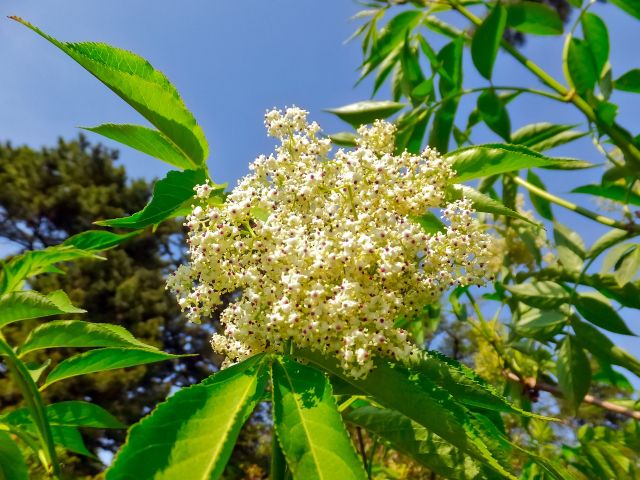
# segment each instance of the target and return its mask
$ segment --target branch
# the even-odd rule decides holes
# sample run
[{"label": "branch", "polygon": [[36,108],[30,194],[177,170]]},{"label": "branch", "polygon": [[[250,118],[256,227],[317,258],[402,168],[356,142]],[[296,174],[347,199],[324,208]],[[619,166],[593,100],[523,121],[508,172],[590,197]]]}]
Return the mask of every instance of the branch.
[{"label": "branch", "polygon": [[[584,402],[604,409],[636,420],[640,420],[640,411],[627,408],[609,401],[599,399],[587,393],[584,398]],[[525,378],[521,378],[512,372],[506,370],[504,374],[508,379],[521,384],[534,391],[545,391],[557,397],[562,397],[562,393],[558,387],[554,385],[538,382],[533,377]]]}]

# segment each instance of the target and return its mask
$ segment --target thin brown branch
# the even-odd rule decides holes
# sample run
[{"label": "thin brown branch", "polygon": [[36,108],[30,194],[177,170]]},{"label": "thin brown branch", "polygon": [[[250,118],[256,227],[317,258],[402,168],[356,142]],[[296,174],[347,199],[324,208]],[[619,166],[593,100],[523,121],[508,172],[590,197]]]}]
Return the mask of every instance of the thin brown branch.
[{"label": "thin brown branch", "polygon": [[[636,420],[640,420],[640,411],[627,408],[609,401],[599,399],[587,393],[583,400],[586,403],[597,406],[604,409]],[[531,390],[536,391],[545,391],[557,397],[562,397],[562,394],[560,390],[557,386],[541,382],[537,382],[535,378],[531,377],[527,378],[521,378],[512,372],[507,371],[503,373],[509,379],[519,383]]]}]

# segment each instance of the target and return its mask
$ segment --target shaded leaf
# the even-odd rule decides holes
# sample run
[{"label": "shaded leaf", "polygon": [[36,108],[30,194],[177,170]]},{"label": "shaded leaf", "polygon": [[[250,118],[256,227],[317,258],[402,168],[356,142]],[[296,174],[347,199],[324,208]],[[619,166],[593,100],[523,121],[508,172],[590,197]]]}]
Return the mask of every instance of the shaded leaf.
[{"label": "shaded leaf", "polygon": [[104,251],[119,245],[124,242],[140,234],[137,232],[133,232],[126,234],[118,234],[105,230],[90,230],[68,237],[61,245],[69,245],[79,249],[86,250],[91,252]]},{"label": "shaded leaf", "polygon": [[[64,426],[94,428],[109,429],[122,429],[127,427],[103,408],[95,404],[83,401],[66,401],[47,405],[45,410],[48,419],[51,426]],[[23,408],[13,411],[1,419],[13,425],[32,425],[32,420],[28,408]]]},{"label": "shaded leaf", "polygon": [[[536,211],[545,219],[553,221],[554,218],[551,204],[548,200],[537,195],[533,192],[529,191],[529,198]],[[531,169],[527,173],[527,181],[537,187],[546,191],[546,187],[538,176]]]},{"label": "shaded leaf", "polygon": [[404,108],[406,104],[390,101],[363,101],[336,108],[328,109],[324,111],[334,114],[343,120],[356,128],[362,125],[371,123],[377,119],[383,119],[389,117]]},{"label": "shaded leaf", "polygon": [[560,223],[554,222],[554,238],[559,258],[561,263],[565,269],[572,271],[578,271],[582,270],[583,264],[583,260],[586,255],[584,242],[579,234]]},{"label": "shaded leaf", "polygon": [[591,376],[591,368],[587,357],[581,347],[576,341],[574,337],[567,335],[563,341],[558,351],[557,370],[557,376],[559,385],[562,392],[570,407],[575,411],[583,400],[589,389]]},{"label": "shaded leaf", "polygon": [[566,68],[568,72],[568,80],[571,86],[578,92],[582,94],[592,90],[598,78],[591,52],[587,43],[583,40],[571,37],[569,43],[566,64]]},{"label": "shaded leaf", "polygon": [[593,184],[591,185],[586,185],[574,188],[571,193],[587,194],[604,198],[625,204],[630,204],[640,206],[640,195],[630,190],[624,186],[615,184],[605,185],[599,185]]},{"label": "shaded leaf", "polygon": [[525,146],[535,151],[541,152],[583,137],[587,133],[571,130],[574,125],[558,125],[544,122],[525,125],[512,134],[511,139],[511,143]]},{"label": "shaded leaf", "polygon": [[512,28],[523,33],[539,35],[561,35],[563,32],[563,23],[557,11],[546,4],[529,1],[523,1],[507,5],[507,25]]},{"label": "shaded leaf", "polygon": [[57,290],[45,296],[35,291],[23,291],[6,294],[0,297],[0,327],[10,323],[23,320],[67,313],[84,313],[85,310],[74,307],[65,293],[61,290]]},{"label": "shaded leaf", "polygon": [[591,295],[581,294],[574,300],[574,304],[579,313],[587,320],[595,325],[612,332],[627,335],[634,335],[620,316],[605,299]]},{"label": "shaded leaf", "polygon": [[29,480],[29,475],[28,469],[21,451],[16,443],[6,431],[0,431],[0,477],[4,480]]},{"label": "shaded leaf", "polygon": [[328,136],[331,141],[336,145],[344,147],[356,147],[356,140],[357,136],[351,132],[337,132],[339,133],[332,134]]},{"label": "shaded leaf", "polygon": [[513,285],[504,285],[504,288],[511,293],[517,299],[528,305],[541,309],[550,309],[557,308],[563,304],[568,302],[570,298],[568,292],[560,285],[551,281],[542,281]]},{"label": "shaded leaf", "polygon": [[624,74],[620,77],[614,81],[614,88],[624,91],[635,93],[640,93],[640,69],[632,69]]},{"label": "shaded leaf", "polygon": [[611,3],[637,19],[640,19],[640,3],[636,0],[611,0]]},{"label": "shaded leaf", "polygon": [[464,198],[471,200],[474,209],[479,212],[490,213],[494,215],[503,215],[509,217],[516,218],[536,226],[540,226],[514,210],[507,207],[501,202],[470,187],[465,185],[453,185],[447,188],[446,197],[450,202]]},{"label": "shaded leaf", "polygon": [[478,96],[477,104],[477,108],[483,120],[489,128],[503,138],[503,139],[509,143],[511,127],[509,116],[507,111],[503,103],[493,89],[485,90]]}]

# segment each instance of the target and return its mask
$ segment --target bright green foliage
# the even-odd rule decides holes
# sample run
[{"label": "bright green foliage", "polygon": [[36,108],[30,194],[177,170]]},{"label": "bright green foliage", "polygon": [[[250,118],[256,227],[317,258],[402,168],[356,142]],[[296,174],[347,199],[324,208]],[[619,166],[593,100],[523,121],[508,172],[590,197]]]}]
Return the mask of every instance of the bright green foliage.
[{"label": "bright green foliage", "polygon": [[90,42],[76,43],[63,43],[48,35],[29,23],[17,17],[11,17],[33,30],[62,50],[106,85],[154,125],[162,135],[196,165],[202,165],[208,155],[208,146],[202,130],[197,124],[193,116],[186,108],[175,88],[162,73],[154,69],[150,63],[133,53],[103,44]]},{"label": "bright green foliage", "polygon": [[187,156],[161,132],[141,126],[124,124],[105,124],[95,127],[88,127],[84,129],[99,134],[124,144],[181,169],[192,169],[198,167],[198,163],[196,163]]},{"label": "bright green foliage", "polygon": [[46,295],[46,296],[33,291],[23,291],[8,293],[0,297],[0,326],[4,326],[13,322],[35,318],[61,314],[84,313],[85,310],[74,307],[67,296],[63,291],[59,290]]},{"label": "bright green foliage", "polygon": [[35,350],[64,347],[129,347],[155,350],[155,348],[138,340],[128,331],[119,325],[101,324],[77,320],[54,320],[38,326],[32,331],[19,349],[20,356]]},{"label": "bright green foliage", "polygon": [[[51,426],[83,427],[96,428],[114,429],[127,428],[123,424],[112,415],[101,407],[94,404],[82,401],[68,401],[48,405],[45,410],[48,419]],[[0,419],[12,425],[28,425],[32,423],[28,409],[24,408],[13,411]]]},{"label": "bright green foliage", "polygon": [[401,103],[389,101],[364,101],[336,108],[326,109],[327,112],[334,114],[346,122],[357,128],[361,125],[371,123],[376,119],[384,119],[394,114],[406,106]]},{"label": "bright green foliage", "polygon": [[0,431],[0,477],[4,480],[28,480],[29,476],[27,467],[21,451],[8,433],[4,431]]},{"label": "bright green foliage", "polygon": [[507,10],[498,2],[492,9],[490,13],[485,19],[474,34],[471,45],[471,53],[474,64],[482,76],[491,81],[493,68],[507,21]]},{"label": "bright green foliage", "polygon": [[567,159],[553,159],[522,146],[503,144],[489,144],[462,148],[445,155],[452,161],[452,167],[457,174],[456,181],[462,182],[477,178],[515,171],[526,168],[539,167],[552,167],[563,164]]},{"label": "bright green foliage", "polygon": [[640,69],[632,69],[624,74],[616,80],[615,79],[614,86],[619,90],[626,91],[634,93],[640,93]]},{"label": "bright green foliage", "polygon": [[529,148],[535,151],[541,152],[583,137],[586,133],[575,131],[573,125],[558,125],[545,122],[540,122],[523,126],[511,135],[511,143],[521,145]]},{"label": "bright green foliage", "polygon": [[324,374],[312,368],[298,364],[285,357],[278,357],[272,364],[274,424],[275,431],[294,479],[307,480],[339,478],[350,479],[366,479],[365,473],[352,445],[337,409],[330,384]]},{"label": "bright green foliage", "polygon": [[177,215],[185,202],[191,203],[194,193],[193,188],[197,185],[204,183],[207,178],[203,170],[187,170],[182,172],[170,171],[165,178],[157,182],[154,187],[153,197],[149,203],[143,210],[128,217],[96,222],[100,225],[115,227],[138,229],[157,224],[167,219]]},{"label": "bright green foliage", "polygon": [[177,478],[202,479],[217,479],[223,471],[241,427],[261,397],[265,388],[267,368],[264,356],[260,355],[215,375],[202,383],[177,392],[165,403],[160,405],[154,412],[132,428],[125,445],[106,474],[106,480],[137,478],[173,480]]},{"label": "bright green foliage", "polygon": [[42,388],[45,388],[58,381],[75,376],[145,364],[176,358],[180,357],[179,356],[145,348],[124,348],[111,347],[107,348],[102,348],[75,355],[59,363],[48,375],[45,383]]}]

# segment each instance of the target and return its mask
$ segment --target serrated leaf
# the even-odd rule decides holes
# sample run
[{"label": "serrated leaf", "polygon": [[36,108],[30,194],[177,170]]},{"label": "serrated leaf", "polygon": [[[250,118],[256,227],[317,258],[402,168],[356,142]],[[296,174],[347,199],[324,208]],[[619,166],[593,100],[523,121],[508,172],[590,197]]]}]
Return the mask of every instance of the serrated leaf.
[{"label": "serrated leaf", "polygon": [[624,186],[615,184],[607,185],[599,185],[594,184],[590,185],[586,185],[574,188],[570,193],[575,193],[586,194],[603,198],[606,198],[620,203],[640,206],[640,196],[636,193]]},{"label": "serrated leaf", "polygon": [[124,348],[111,347],[93,350],[72,356],[59,363],[48,375],[45,384],[40,388],[44,389],[56,382],[69,378],[81,375],[153,363],[170,359],[179,358],[185,355],[175,355],[155,350],[136,348]]},{"label": "serrated leaf", "polygon": [[499,3],[496,3],[489,14],[477,29],[473,36],[471,46],[471,53],[473,62],[480,74],[487,79],[491,80],[493,68],[497,55],[506,25],[507,15],[506,9]]},{"label": "serrated leaf", "polygon": [[544,122],[525,125],[512,134],[511,139],[511,143],[525,146],[535,151],[541,152],[560,145],[573,141],[586,135],[586,133],[572,130],[573,125],[558,125]]},{"label": "serrated leaf", "polygon": [[474,209],[479,212],[490,213],[494,215],[503,215],[509,217],[516,218],[536,226],[541,226],[516,211],[506,207],[503,203],[488,196],[466,185],[453,185],[448,187],[446,192],[448,201],[453,201],[464,198],[471,200]]},{"label": "serrated leaf", "polygon": [[581,294],[574,301],[574,305],[582,317],[595,325],[611,332],[626,335],[634,335],[620,316],[605,299],[593,295]]},{"label": "serrated leaf", "polygon": [[24,20],[17,17],[11,17],[37,33],[59,48],[92,74],[135,109],[177,146],[181,151],[197,165],[202,165],[208,155],[208,146],[202,130],[197,124],[192,114],[187,110],[176,89],[165,76],[144,59],[128,51],[112,47],[105,44],[89,42],[73,43],[60,42]]},{"label": "serrated leaf", "polygon": [[205,172],[201,170],[186,170],[181,172],[173,171],[168,172],[167,176],[154,184],[153,197],[143,210],[127,217],[95,222],[100,225],[124,228],[139,229],[159,223],[175,214],[180,210],[184,203],[193,198],[195,194],[193,188],[198,185],[204,184],[207,180]]},{"label": "serrated leaf", "polygon": [[200,165],[191,159],[160,131],[137,125],[123,124],[103,124],[95,127],[84,127],[84,129],[104,136],[110,139],[121,143],[150,156],[156,158],[181,169],[195,169]]},{"label": "serrated leaf", "polygon": [[90,230],[72,236],[66,239],[62,244],[74,247],[91,252],[103,251],[117,246],[126,241],[140,234],[137,232],[133,232],[126,234],[118,234],[105,230]]},{"label": "serrated leaf", "polygon": [[522,1],[520,2],[507,5],[508,12],[507,21],[508,26],[522,33],[538,35],[561,35],[563,32],[563,23],[557,11],[546,4],[529,1]]},{"label": "serrated leaf", "polygon": [[366,474],[354,449],[336,406],[330,385],[324,374],[310,367],[301,365],[285,357],[277,357],[272,364],[274,426],[281,447],[294,479],[306,480],[340,478],[366,479]]},{"label": "serrated leaf", "polygon": [[[537,195],[533,192],[529,191],[529,198],[536,211],[545,219],[553,221],[554,218],[551,204],[548,200]],[[541,189],[546,191],[546,188],[541,179],[533,171],[529,170],[527,173],[527,181],[533,185]]]},{"label": "serrated leaf", "polygon": [[540,330],[564,324],[567,322],[567,317],[563,312],[558,311],[531,309],[521,316],[516,325],[517,331],[524,333],[534,333]]},{"label": "serrated leaf", "polygon": [[133,478],[156,480],[170,480],[181,478],[193,480],[216,479],[221,475],[229,458],[241,428],[263,395],[267,379],[267,367],[264,361],[264,355],[258,355],[217,373],[201,383],[179,391],[158,407],[153,412],[131,428],[126,442],[117,455],[113,464],[106,472],[106,480],[127,480]]},{"label": "serrated leaf", "polygon": [[391,101],[363,101],[336,108],[327,109],[324,111],[334,114],[343,120],[356,128],[362,125],[371,123],[377,119],[385,119],[396,113],[406,106],[405,104]]},{"label": "serrated leaf", "polygon": [[548,157],[522,146],[505,144],[487,144],[460,148],[444,156],[451,161],[452,168],[456,173],[456,182],[462,182],[477,178],[515,171],[525,168],[546,167],[561,163],[562,160]]},{"label": "serrated leaf", "polygon": [[422,375],[418,377],[402,366],[389,364],[381,359],[374,360],[375,368],[363,379],[355,379],[347,374],[333,358],[324,357],[316,352],[308,350],[300,350],[295,354],[350,383],[366,394],[371,396],[381,405],[398,411],[426,428],[507,478],[515,478],[495,456],[501,456],[503,452],[491,452],[483,439],[482,425],[479,425],[469,411],[455,400],[453,396]]},{"label": "serrated leaf", "polygon": [[583,14],[581,22],[584,36],[589,48],[595,67],[595,73],[599,79],[609,59],[609,38],[607,28],[605,22],[596,14],[589,12]]},{"label": "serrated leaf", "polygon": [[614,88],[619,90],[624,91],[635,93],[640,93],[640,69],[635,68],[629,71],[624,74],[620,77],[614,81]]},{"label": "serrated leaf", "polygon": [[78,348],[93,347],[125,347],[142,348],[153,350],[157,349],[138,340],[126,329],[118,325],[71,320],[59,320],[45,323],[33,329],[19,350],[20,356],[39,349],[66,347]]},{"label": "serrated leaf", "polygon": [[483,480],[487,478],[487,473],[479,463],[450,444],[409,418],[395,411],[368,406],[351,411],[346,417],[348,421],[364,428],[369,432],[389,442],[393,448],[409,456],[435,473],[445,478],[455,480]]},{"label": "serrated leaf", "polygon": [[551,309],[560,307],[562,304],[567,303],[570,299],[568,292],[560,284],[550,281],[542,281],[513,285],[504,285],[504,288],[511,293],[517,299],[528,305],[541,309]]},{"label": "serrated leaf", "polygon": [[588,358],[573,336],[567,335],[563,341],[558,351],[557,370],[558,383],[565,399],[575,412],[589,390],[591,375],[591,369]]},{"label": "serrated leaf", "polygon": [[54,315],[69,313],[83,313],[87,311],[74,307],[65,293],[61,290],[57,290],[45,296],[35,291],[24,291],[9,293],[0,297],[0,327],[18,321]]},{"label": "serrated leaf", "polygon": [[29,480],[29,475],[28,469],[21,451],[17,444],[6,431],[0,431],[0,478],[4,480]]},{"label": "serrated leaf", "polygon": [[[45,411],[48,419],[51,426],[64,426],[90,428],[111,429],[122,429],[127,427],[103,408],[95,404],[82,401],[66,401],[47,405]],[[34,425],[27,407],[12,411],[1,420],[13,425]]]}]

